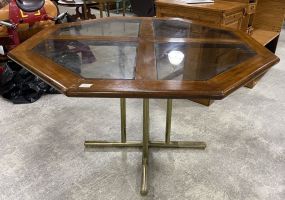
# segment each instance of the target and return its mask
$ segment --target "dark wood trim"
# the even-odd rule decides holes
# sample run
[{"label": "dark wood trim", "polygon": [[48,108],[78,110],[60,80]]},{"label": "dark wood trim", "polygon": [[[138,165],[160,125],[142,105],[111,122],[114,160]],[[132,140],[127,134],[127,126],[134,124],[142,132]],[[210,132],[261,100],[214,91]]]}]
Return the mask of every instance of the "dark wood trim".
[{"label": "dark wood trim", "polygon": [[124,37],[106,36],[100,36],[82,35],[77,35],[79,36],[71,35],[61,35],[59,36],[50,36],[46,39],[57,40],[76,40],[93,41],[100,41],[117,42],[137,42],[138,40],[138,38],[136,37]]},{"label": "dark wood trim", "polygon": [[151,19],[147,19],[142,21],[140,28],[139,39],[140,37],[137,53],[137,58],[136,75],[136,79],[139,80],[143,79],[144,80],[156,80],[157,78],[156,63],[154,42],[154,31]]}]

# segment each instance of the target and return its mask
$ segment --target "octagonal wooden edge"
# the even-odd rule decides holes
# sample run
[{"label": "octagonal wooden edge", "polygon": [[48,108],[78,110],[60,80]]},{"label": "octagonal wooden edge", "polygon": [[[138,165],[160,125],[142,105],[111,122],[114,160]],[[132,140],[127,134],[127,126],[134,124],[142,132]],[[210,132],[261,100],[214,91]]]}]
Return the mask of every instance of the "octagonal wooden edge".
[{"label": "octagonal wooden edge", "polygon": [[[140,46],[138,50],[143,52],[146,57],[154,56],[153,42],[155,41],[154,36],[153,29],[148,32],[144,30],[150,29],[151,18],[121,17],[106,18],[58,25],[40,32],[11,51],[8,55],[12,60],[16,62],[54,87],[67,96],[74,97],[95,97],[118,98],[165,98],[182,99],[197,98],[222,99],[227,96],[240,87],[264,74],[269,68],[279,62],[279,58],[249,36],[240,31],[235,30],[228,28],[223,28],[206,25],[213,28],[231,31],[238,36],[252,49],[256,51],[257,55],[234,67],[206,81],[188,81],[166,80],[157,80],[153,73],[156,69],[156,65],[154,60],[150,58],[146,59],[138,55],[136,78],[133,80],[108,80],[86,79],[55,63],[43,56],[30,50],[45,39],[50,38],[52,33],[63,27],[69,27],[82,24],[88,24],[101,21],[110,20],[128,20],[133,19],[142,20],[141,27],[145,26],[143,30],[146,38],[109,37],[91,36],[81,37],[81,39],[90,39],[94,38],[103,40],[106,39],[114,41],[118,39],[122,41],[137,41]],[[173,18],[160,18],[164,20],[178,20],[196,24],[198,23],[188,20]],[[80,84],[91,84],[91,88],[81,88]],[[170,40],[175,41],[180,39],[171,38]],[[147,59],[149,63],[145,62]]]}]

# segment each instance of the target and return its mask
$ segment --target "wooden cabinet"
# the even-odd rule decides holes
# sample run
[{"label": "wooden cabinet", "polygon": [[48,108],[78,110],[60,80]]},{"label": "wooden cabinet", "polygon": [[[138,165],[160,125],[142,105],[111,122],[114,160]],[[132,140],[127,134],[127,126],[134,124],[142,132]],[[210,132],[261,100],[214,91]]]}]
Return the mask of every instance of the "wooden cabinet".
[{"label": "wooden cabinet", "polygon": [[218,26],[225,26],[230,27],[236,29],[240,29],[246,4],[242,3],[236,3],[224,1],[207,4],[188,4],[182,0],[156,0],[157,13],[157,17],[176,17],[183,18],[210,24]]},{"label": "wooden cabinet", "polygon": [[[271,46],[273,42],[274,43],[276,39],[278,40],[282,27],[284,21],[285,9],[285,1],[283,0],[258,0],[257,6],[256,8],[256,12],[253,23],[254,29],[252,36],[254,38],[259,42],[265,46],[267,46],[271,51],[275,52],[276,48],[277,42],[276,45]],[[275,47],[272,49],[270,49],[270,46]]]},{"label": "wooden cabinet", "polygon": [[[247,8],[244,15],[241,27],[241,30],[245,31],[261,44],[266,47],[271,51],[275,53],[277,46],[279,37],[282,27],[284,21],[285,9],[285,0],[224,0],[222,1],[236,2],[240,3],[241,2],[247,4]],[[247,87],[252,88],[257,84],[257,81],[253,81],[246,85]],[[215,1],[221,1],[217,0]]]},{"label": "wooden cabinet", "polygon": [[234,3],[242,3],[246,5],[245,7],[244,14],[241,25],[241,30],[246,32],[251,35],[253,32],[253,20],[256,12],[257,2],[259,0],[214,0],[217,2],[222,2],[226,1]]},{"label": "wooden cabinet", "polygon": [[246,6],[245,14],[242,21],[241,30],[243,30],[249,34],[260,43],[266,47],[273,52],[275,52],[278,39],[284,21],[285,9],[285,0],[226,0],[220,1],[222,0],[215,0],[221,2],[226,1],[240,3],[244,3],[248,6]]}]

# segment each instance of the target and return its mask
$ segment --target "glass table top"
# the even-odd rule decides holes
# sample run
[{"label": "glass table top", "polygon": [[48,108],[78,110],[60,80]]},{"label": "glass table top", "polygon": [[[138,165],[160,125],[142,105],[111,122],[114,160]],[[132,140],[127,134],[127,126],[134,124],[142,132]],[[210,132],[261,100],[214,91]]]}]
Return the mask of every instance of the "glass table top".
[{"label": "glass table top", "polygon": [[153,24],[155,32],[155,37],[180,38],[203,38],[224,39],[237,39],[237,38],[234,33],[227,31],[215,28],[213,28],[205,26],[198,24],[194,24],[182,21],[176,20],[154,20]]},{"label": "glass table top", "polygon": [[157,75],[159,80],[207,80],[227,70],[232,68],[248,59],[249,59],[255,55],[255,52],[247,46],[243,44],[236,45],[224,44],[206,44],[208,43],[200,44],[196,43],[192,44],[178,43],[165,43],[161,44],[156,44],[156,50],[157,70],[158,74]]},{"label": "glass table top", "polygon": [[88,24],[84,24],[76,26],[65,27],[60,29],[56,32],[55,31],[55,35],[75,35],[73,36],[80,35],[102,36],[123,36],[138,37],[140,26],[140,21],[142,20],[118,20],[116,21],[100,21],[94,24],[95,23]]},{"label": "glass table top", "polygon": [[60,65],[85,78],[104,79],[134,79],[134,75],[136,59],[137,44],[129,42],[129,43],[88,41],[82,41],[76,40],[68,41],[64,41],[46,40],[41,43],[34,48],[33,51],[52,60],[56,64]]},{"label": "glass table top", "polygon": [[[156,76],[158,80],[207,80],[249,59],[255,55],[254,49],[253,51],[245,44],[232,32],[177,20],[165,20],[153,19],[150,24],[154,31],[154,37],[150,39],[155,50],[154,52],[156,61]],[[57,64],[62,66],[85,78],[94,79],[136,79],[135,71],[138,63],[136,62],[138,47],[138,41],[140,30],[141,20],[117,20],[115,21],[101,21],[94,23],[81,24],[77,26],[70,26],[61,28],[53,34],[56,37],[73,37],[73,39],[58,40],[54,39],[45,40],[33,48],[33,51],[48,58]],[[111,36],[113,40],[118,37],[135,38],[137,42],[126,41],[122,42],[110,41]],[[184,39],[187,41],[181,42],[165,42],[159,41],[167,38],[176,39]],[[98,42],[95,38],[91,40],[83,40],[85,36],[94,37],[98,36]],[[83,39],[74,39],[81,36]],[[195,39],[201,39],[196,43]],[[228,43],[230,39],[233,43]]]}]

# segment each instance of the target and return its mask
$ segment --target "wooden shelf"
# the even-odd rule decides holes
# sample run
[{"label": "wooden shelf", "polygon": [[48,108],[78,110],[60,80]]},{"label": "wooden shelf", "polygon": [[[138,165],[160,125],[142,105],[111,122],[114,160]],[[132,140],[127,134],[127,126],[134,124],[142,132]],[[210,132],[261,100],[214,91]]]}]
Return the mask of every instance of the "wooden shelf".
[{"label": "wooden shelf", "polygon": [[255,29],[254,31],[253,29],[253,32],[251,36],[260,43],[264,46],[266,45],[274,39],[280,34],[279,32],[271,31],[259,29]]}]

